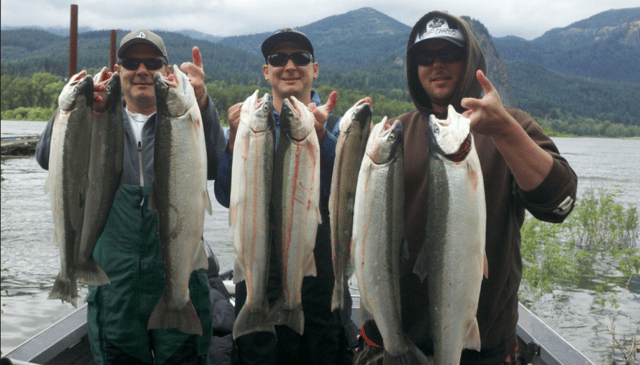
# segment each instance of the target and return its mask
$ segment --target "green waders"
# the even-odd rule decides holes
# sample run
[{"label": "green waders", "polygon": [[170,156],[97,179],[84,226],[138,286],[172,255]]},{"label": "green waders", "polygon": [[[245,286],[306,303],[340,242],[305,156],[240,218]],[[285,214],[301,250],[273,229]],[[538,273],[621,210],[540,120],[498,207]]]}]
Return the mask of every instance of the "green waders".
[{"label": "green waders", "polygon": [[[105,228],[96,245],[93,255],[95,260],[108,274],[111,284],[91,289],[86,301],[88,302],[88,333],[93,354],[98,364],[107,364],[107,349],[115,347],[130,356],[150,364],[163,364],[169,358],[183,345],[190,335],[171,329],[147,330],[148,320],[165,287],[164,269],[158,233],[158,217],[149,210],[147,204],[151,186],[143,188],[133,185],[125,185],[116,196]],[[212,335],[212,310],[209,298],[209,286],[206,274],[202,269],[192,273],[189,284],[190,296],[202,324],[203,336],[194,336],[198,356],[205,360]]]}]

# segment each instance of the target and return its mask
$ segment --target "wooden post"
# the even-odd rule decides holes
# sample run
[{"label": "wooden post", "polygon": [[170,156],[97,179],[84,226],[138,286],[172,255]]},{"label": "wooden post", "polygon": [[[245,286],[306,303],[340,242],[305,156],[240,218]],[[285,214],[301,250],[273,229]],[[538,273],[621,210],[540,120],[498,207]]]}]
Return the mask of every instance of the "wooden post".
[{"label": "wooden post", "polygon": [[74,4],[71,4],[71,15],[70,28],[69,51],[69,79],[77,73],[77,57],[78,27],[78,5]]},{"label": "wooden post", "polygon": [[116,61],[116,40],[117,34],[116,30],[110,30],[110,55],[109,70],[114,73],[114,68]]}]

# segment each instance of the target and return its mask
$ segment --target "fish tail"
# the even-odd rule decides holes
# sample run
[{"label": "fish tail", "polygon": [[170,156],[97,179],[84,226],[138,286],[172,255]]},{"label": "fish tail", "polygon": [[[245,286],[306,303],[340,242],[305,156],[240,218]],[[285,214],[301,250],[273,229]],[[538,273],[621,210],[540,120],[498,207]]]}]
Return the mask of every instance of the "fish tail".
[{"label": "fish tail", "polygon": [[88,262],[84,264],[79,264],[76,269],[76,275],[80,281],[82,283],[87,285],[98,286],[110,284],[110,281],[106,272],[91,258],[89,258]]},{"label": "fish tail", "polygon": [[341,309],[340,310],[344,309],[344,286],[342,282],[339,280],[337,278],[334,284],[334,288],[332,297],[331,310],[333,311],[337,309]]},{"label": "fish tail", "polygon": [[59,273],[57,276],[48,298],[49,299],[60,299],[64,302],[65,301],[71,303],[75,307],[77,307],[77,303],[78,293],[77,286],[75,278],[62,278],[62,273]]},{"label": "fish tail", "polygon": [[240,311],[233,327],[233,336],[234,340],[239,337],[254,332],[266,332],[275,333],[275,329],[273,323],[269,322],[268,318],[269,314],[268,305],[267,301],[264,306],[252,310],[245,304]]},{"label": "fish tail", "polygon": [[421,350],[414,345],[414,344],[407,340],[409,347],[408,351],[406,353],[399,356],[395,357],[385,351],[384,356],[384,364],[405,365],[434,365],[435,363],[434,358],[429,359],[426,355],[423,354]]},{"label": "fish tail", "polygon": [[303,309],[301,304],[289,310],[284,307],[284,299],[280,298],[274,307],[269,315],[269,321],[275,324],[280,325],[285,325],[287,326],[301,335],[304,333],[304,314]]},{"label": "fish tail", "polygon": [[203,332],[201,323],[196,311],[190,299],[185,306],[181,310],[177,311],[170,310],[167,305],[166,292],[165,292],[156,305],[152,312],[149,320],[147,329],[176,329],[184,333],[202,336]]}]

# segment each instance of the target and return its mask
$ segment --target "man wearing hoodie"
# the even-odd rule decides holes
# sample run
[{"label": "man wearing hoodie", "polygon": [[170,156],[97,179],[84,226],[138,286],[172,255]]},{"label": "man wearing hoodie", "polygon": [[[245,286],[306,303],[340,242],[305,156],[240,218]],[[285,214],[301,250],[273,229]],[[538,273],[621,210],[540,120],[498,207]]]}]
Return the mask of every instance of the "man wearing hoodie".
[{"label": "man wearing hoodie", "polygon": [[[463,349],[461,363],[486,364],[516,363],[518,307],[518,290],[522,274],[522,262],[520,250],[520,230],[527,210],[535,217],[543,221],[561,223],[573,208],[577,187],[577,176],[552,141],[529,115],[520,110],[503,106],[499,94],[485,76],[486,64],[480,46],[464,20],[446,13],[435,11],[424,15],[411,30],[407,47],[407,75],[409,88],[416,110],[390,119],[389,124],[400,119],[404,129],[405,237],[409,252],[409,259],[401,259],[400,284],[403,330],[411,341],[427,355],[432,356],[434,352],[430,323],[427,281],[421,282],[413,269],[425,237],[427,197],[428,117],[432,115],[446,120],[448,104],[471,120],[471,127],[483,174],[486,203],[486,253],[489,265],[487,278],[483,279],[477,313],[481,342],[481,351]],[[357,364],[377,364],[383,350],[370,344],[383,345],[374,322],[368,320],[362,330],[367,341],[356,357]]]}]

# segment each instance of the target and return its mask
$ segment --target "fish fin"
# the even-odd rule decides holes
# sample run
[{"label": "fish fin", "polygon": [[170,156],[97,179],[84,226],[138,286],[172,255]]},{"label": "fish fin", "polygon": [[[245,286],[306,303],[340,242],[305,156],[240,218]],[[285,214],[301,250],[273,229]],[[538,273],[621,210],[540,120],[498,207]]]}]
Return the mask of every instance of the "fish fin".
[{"label": "fish fin", "polygon": [[87,285],[98,286],[110,284],[110,281],[105,271],[90,257],[84,265],[78,265],[76,269],[76,275],[80,282]]},{"label": "fish fin", "polygon": [[332,297],[331,310],[333,311],[337,309],[341,309],[340,310],[344,309],[344,285],[343,281],[336,278],[334,285],[334,287]]},{"label": "fish fin", "polygon": [[231,205],[229,208],[229,226],[232,227],[235,221],[237,210],[236,206],[235,205]]},{"label": "fish fin", "polygon": [[69,302],[75,307],[77,307],[77,303],[78,293],[77,286],[75,278],[63,279],[61,271],[57,276],[48,298],[49,299],[60,299],[64,302]]},{"label": "fish fin", "polygon": [[415,263],[414,267],[413,272],[418,275],[422,283],[427,275],[428,271],[427,256],[428,256],[427,249],[427,244],[423,244],[423,245]]},{"label": "fish fin", "polygon": [[49,194],[50,192],[50,179],[48,174],[47,177],[45,181],[44,188],[44,192],[45,194]]},{"label": "fish fin", "polygon": [[275,328],[273,323],[269,322],[268,318],[269,314],[269,308],[268,301],[267,300],[259,307],[255,306],[253,309],[249,309],[247,303],[242,307],[233,325],[233,336],[234,340],[239,337],[254,332],[266,332],[275,333]]},{"label": "fish fin", "polygon": [[406,239],[403,239],[401,245],[402,255],[405,260],[409,260],[410,258],[409,250],[408,249],[408,245]]},{"label": "fish fin", "polygon": [[203,244],[199,244],[200,248],[195,250],[196,251],[193,263],[193,270],[197,270],[202,269],[207,270],[209,266],[209,264],[204,246]]},{"label": "fish fin", "polygon": [[384,364],[413,365],[419,364],[424,365],[430,364],[435,364],[435,362],[431,362],[425,354],[416,346],[409,340],[405,338],[408,345],[408,349],[407,352],[399,356],[394,356],[389,353],[385,350],[384,355]]},{"label": "fish fin", "polygon": [[211,202],[208,191],[205,187],[205,190],[203,194],[203,198],[205,203],[205,207],[210,216],[211,214],[212,216],[212,209]]},{"label": "fish fin", "polygon": [[314,255],[311,255],[311,257],[306,267],[305,273],[304,276],[316,276],[317,274],[317,270]]},{"label": "fish fin", "polygon": [[237,259],[236,259],[234,263],[233,280],[234,284],[236,284],[245,280],[244,271],[241,264],[239,263]]},{"label": "fish fin", "polygon": [[184,307],[184,308],[178,311],[173,311],[169,309],[166,303],[166,291],[159,300],[152,312],[149,320],[147,329],[176,329],[181,332],[189,334],[194,334],[202,336],[203,332],[201,323],[196,311],[190,299]]},{"label": "fish fin", "polygon": [[488,261],[486,254],[486,252],[485,251],[484,258],[483,274],[485,278],[488,278],[488,272],[489,268]]},{"label": "fish fin", "polygon": [[481,347],[481,342],[477,320],[478,319],[474,317],[468,329],[465,339],[464,348],[471,349],[478,351],[480,351]]},{"label": "fish fin", "polygon": [[287,310],[284,306],[284,298],[280,297],[271,310],[269,314],[268,321],[278,325],[285,325],[301,335],[304,333],[304,312],[301,304],[290,310]]},{"label": "fish fin", "polygon": [[322,224],[322,218],[321,213],[319,207],[316,207],[315,210],[317,218],[318,225]]},{"label": "fish fin", "polygon": [[156,212],[156,202],[155,204],[156,199],[155,180],[155,173],[154,175],[154,182],[152,182],[152,185],[150,189],[150,192],[148,200],[148,208],[151,212],[155,214]]},{"label": "fish fin", "polygon": [[[125,181],[124,170],[121,170],[120,173],[120,175],[118,187],[116,190],[116,194],[121,190],[123,189]],[[115,197],[115,194],[114,195]]]}]

